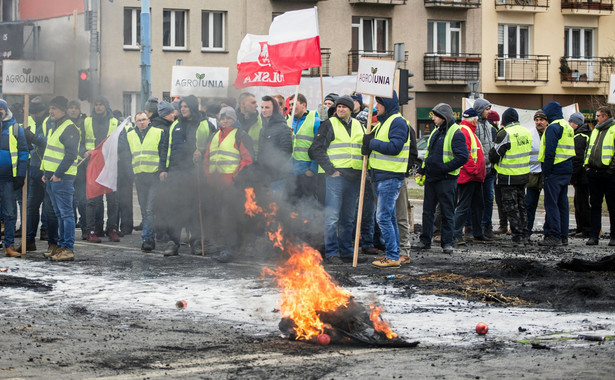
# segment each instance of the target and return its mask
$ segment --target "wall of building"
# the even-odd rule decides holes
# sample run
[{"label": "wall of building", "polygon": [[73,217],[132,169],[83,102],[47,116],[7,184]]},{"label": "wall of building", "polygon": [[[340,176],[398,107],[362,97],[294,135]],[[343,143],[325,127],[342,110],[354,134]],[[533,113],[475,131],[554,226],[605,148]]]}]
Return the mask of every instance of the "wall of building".
[{"label": "wall of building", "polygon": [[84,12],[84,0],[19,0],[19,15],[21,20],[37,20],[54,18],[62,16],[72,15],[75,9],[79,14]]}]

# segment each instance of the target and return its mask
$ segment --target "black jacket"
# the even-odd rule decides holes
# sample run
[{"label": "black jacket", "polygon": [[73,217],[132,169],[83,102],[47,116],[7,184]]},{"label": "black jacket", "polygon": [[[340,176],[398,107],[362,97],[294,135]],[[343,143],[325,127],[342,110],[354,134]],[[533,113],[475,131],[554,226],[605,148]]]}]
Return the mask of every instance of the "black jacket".
[{"label": "black jacket", "polygon": [[587,124],[583,124],[576,129],[574,138],[575,150],[575,157],[572,158],[573,174],[572,172],[571,183],[572,185],[581,184],[588,184],[588,180],[586,175],[586,171],[583,166],[584,164],[586,150],[589,144],[589,138],[591,134],[591,130]]},{"label": "black jacket", "polygon": [[263,125],[260,134],[258,144],[258,152],[256,161],[260,167],[264,176],[263,181],[272,182],[286,177],[290,172],[289,162],[292,151],[292,134],[282,114],[278,113],[272,115],[268,123],[263,120]]}]

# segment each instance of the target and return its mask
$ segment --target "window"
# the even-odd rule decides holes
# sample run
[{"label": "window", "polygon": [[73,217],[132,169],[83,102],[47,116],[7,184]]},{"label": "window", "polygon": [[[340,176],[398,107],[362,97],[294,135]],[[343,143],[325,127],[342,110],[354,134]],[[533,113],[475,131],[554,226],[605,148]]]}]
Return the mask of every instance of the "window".
[{"label": "window", "polygon": [[202,27],[201,25],[202,32],[202,51],[225,51],[225,28],[226,12],[206,11],[202,11]]},{"label": "window", "polygon": [[187,48],[186,40],[187,38],[187,11],[183,10],[163,10],[163,47],[169,49],[174,49],[183,50]]},{"label": "window", "polygon": [[140,93],[136,92],[123,92],[123,113],[124,117],[133,116],[133,118],[137,111],[141,109],[140,100]]},{"label": "window", "polygon": [[569,58],[585,59],[593,57],[593,29],[573,28],[565,28],[565,56]]},{"label": "window", "polygon": [[498,56],[506,58],[526,58],[529,54],[529,26],[509,25],[498,25]]},{"label": "window", "polygon": [[461,22],[455,21],[428,21],[428,52],[434,54],[457,55],[461,54]]},{"label": "window", "polygon": [[140,18],[141,10],[136,8],[124,8],[124,48],[139,48],[140,42]]},{"label": "window", "polygon": [[385,52],[388,50],[389,42],[389,20],[384,18],[365,18],[356,16],[352,16],[352,50],[357,50],[365,52],[371,52],[376,53]]}]

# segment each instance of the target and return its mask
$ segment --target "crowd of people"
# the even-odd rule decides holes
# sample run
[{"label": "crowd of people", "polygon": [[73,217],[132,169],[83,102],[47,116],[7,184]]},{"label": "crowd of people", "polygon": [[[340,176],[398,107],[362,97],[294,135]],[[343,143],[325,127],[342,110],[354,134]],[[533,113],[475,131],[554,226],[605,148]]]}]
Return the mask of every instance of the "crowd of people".
[{"label": "crowd of people", "polygon": [[[16,202],[29,164],[26,235],[21,239],[26,251],[36,251],[35,238],[39,229],[49,246],[44,255],[54,261],[74,260],[75,229],[81,229],[81,239],[100,244],[104,236],[116,243],[125,235],[141,229],[141,250],[151,253],[160,242],[165,256],[178,256],[184,235],[192,255],[212,254],[219,261],[230,261],[246,249],[241,234],[250,229],[243,208],[244,189],[250,187],[293,209],[306,223],[296,234],[321,251],[325,265],[352,263],[364,157],[368,166],[360,229],[361,263],[373,254],[372,265],[381,268],[398,268],[409,261],[410,249],[430,249],[436,230],[444,253],[454,253],[454,247],[471,241],[489,243],[510,230],[512,246],[529,245],[540,193],[544,188],[545,225],[542,246],[568,245],[568,184],[574,185],[577,234],[591,245],[599,244],[602,199],[606,197],[609,213],[615,205],[614,179],[615,122],[608,106],[597,110],[597,125],[592,132],[579,112],[564,120],[560,103],[550,102],[534,114],[535,130],[521,127],[518,113],[511,107],[498,116],[486,99],[477,99],[458,123],[449,104],[441,103],[432,108],[434,127],[430,134],[424,159],[414,180],[425,187],[420,241],[410,246],[407,181],[418,156],[415,131],[400,113],[396,92],[391,99],[376,97],[371,120],[361,94],[328,94],[317,111],[309,109],[305,95],[256,97],[248,92],[205,106],[194,96],[187,96],[171,103],[151,97],[130,123],[120,124],[122,117],[112,111],[105,97],[94,98],[91,116],[83,115],[79,102],[57,96],[47,103],[40,97],[32,98],[27,126],[15,119],[6,102],[0,100],[2,131],[0,138],[0,176],[6,257],[20,257],[23,246],[15,246]],[[117,190],[101,196],[87,197],[86,175],[92,151],[121,125],[125,125],[119,134]],[[136,227],[133,223],[133,187],[137,193],[142,223]],[[492,220],[494,198],[500,214],[500,228],[494,231]],[[615,245],[614,234],[608,245]]]}]

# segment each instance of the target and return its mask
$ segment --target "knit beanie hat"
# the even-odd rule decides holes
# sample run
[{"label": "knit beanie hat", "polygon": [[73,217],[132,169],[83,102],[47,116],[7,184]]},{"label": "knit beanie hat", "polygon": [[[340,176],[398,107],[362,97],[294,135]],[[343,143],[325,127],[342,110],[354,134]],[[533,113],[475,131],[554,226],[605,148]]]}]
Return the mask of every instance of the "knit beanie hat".
[{"label": "knit beanie hat", "polygon": [[174,108],[170,103],[163,100],[159,102],[157,108],[158,114],[160,117],[164,117],[174,112]]},{"label": "knit beanie hat", "polygon": [[66,112],[68,107],[68,101],[65,97],[61,96],[58,96],[54,98],[49,102],[49,106],[52,106],[63,111],[64,112]]},{"label": "knit beanie hat", "polygon": [[158,98],[154,96],[150,96],[146,102],[145,105],[145,111],[152,112],[152,113],[157,111],[158,103]]},{"label": "knit beanie hat", "polygon": [[79,101],[75,100],[72,100],[68,102],[68,104],[67,108],[74,107],[79,108],[77,109],[81,110],[81,105]]},{"label": "knit beanie hat", "polygon": [[472,108],[470,108],[465,111],[464,112],[462,116],[464,118],[468,118],[477,117],[479,116],[477,112],[477,111]]},{"label": "knit beanie hat", "polygon": [[325,96],[324,101],[330,100],[331,101],[335,103],[339,97],[339,95],[335,93],[330,93]]},{"label": "knit beanie hat", "polygon": [[498,113],[496,111],[492,110],[490,110],[488,114],[487,119],[489,121],[494,121],[492,122],[500,121],[500,117]]},{"label": "knit beanie hat", "polygon": [[502,115],[502,125],[506,126],[509,124],[513,122],[518,122],[519,120],[519,116],[517,112],[514,108],[507,108]]},{"label": "knit beanie hat", "polygon": [[351,97],[347,95],[343,95],[337,99],[335,103],[335,104],[336,109],[339,104],[346,106],[351,112],[354,108],[354,101]]},{"label": "knit beanie hat", "polygon": [[351,98],[356,101],[361,105],[362,108],[363,104],[362,94],[355,92],[354,91],[351,95]]},{"label": "knit beanie hat", "polygon": [[570,117],[568,121],[571,123],[574,123],[579,126],[583,125],[585,121],[585,118],[583,114],[579,112],[574,112]]},{"label": "knit beanie hat", "polygon": [[41,96],[36,96],[30,101],[29,110],[30,114],[36,114],[40,112],[46,110],[47,106]]},{"label": "knit beanie hat", "polygon": [[235,121],[237,121],[237,116],[235,110],[231,107],[223,107],[220,112],[220,119],[225,118],[229,118]]},{"label": "knit beanie hat", "polygon": [[542,110],[543,109],[539,109],[535,114],[533,118],[534,118],[535,121],[537,118],[541,118],[545,120],[547,120],[547,116],[546,115]]}]

